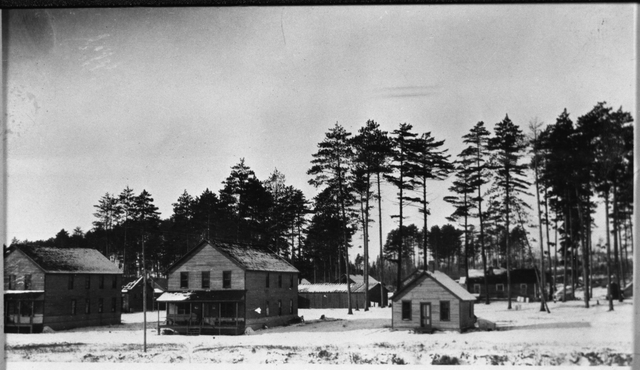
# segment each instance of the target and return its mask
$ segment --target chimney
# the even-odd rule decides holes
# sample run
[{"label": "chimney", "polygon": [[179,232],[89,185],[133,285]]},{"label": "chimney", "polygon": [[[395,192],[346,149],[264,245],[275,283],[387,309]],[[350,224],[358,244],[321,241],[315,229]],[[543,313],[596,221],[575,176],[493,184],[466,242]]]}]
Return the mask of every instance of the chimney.
[{"label": "chimney", "polygon": [[435,270],[435,261],[431,260],[432,261],[428,261],[428,271],[430,272],[434,272]]}]

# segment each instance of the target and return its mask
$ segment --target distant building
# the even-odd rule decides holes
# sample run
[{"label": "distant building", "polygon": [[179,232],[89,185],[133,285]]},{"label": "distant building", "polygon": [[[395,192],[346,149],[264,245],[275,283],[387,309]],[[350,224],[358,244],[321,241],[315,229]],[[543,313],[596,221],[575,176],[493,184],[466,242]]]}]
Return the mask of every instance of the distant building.
[{"label": "distant building", "polygon": [[169,289],[156,300],[167,304],[166,322],[161,327],[172,329],[182,334],[243,334],[246,328],[258,329],[265,325],[272,326],[282,325],[298,318],[298,270],[284,259],[272,253],[258,250],[242,244],[216,241],[202,241],[199,245],[190,251],[171,266],[167,272]]},{"label": "distant building", "polygon": [[45,325],[57,331],[77,327],[116,324],[121,323],[121,311],[120,296],[122,273],[116,265],[112,263],[97,250],[80,248],[70,249],[30,246],[9,249],[4,258],[4,282],[5,332],[24,332],[33,333],[42,331]]},{"label": "distant building", "polygon": [[[388,296],[389,290],[385,287],[383,285],[381,289],[381,283],[371,276],[369,276],[368,293],[368,297],[371,307],[376,305],[384,307],[388,305]],[[355,285],[356,288],[362,287],[362,289],[365,289],[364,275],[349,275],[349,282]],[[339,282],[342,283],[346,283],[346,275],[343,275]],[[381,298],[381,290],[382,290],[382,301]]]},{"label": "distant building", "polygon": [[[333,283],[323,283],[319,284],[307,284],[298,286],[298,304],[300,308],[348,308],[349,302],[347,288],[347,284]],[[364,308],[365,297],[364,296],[364,285],[351,284],[351,305],[353,309]]]},{"label": "distant building", "polygon": [[402,288],[395,293],[392,298],[392,327],[396,329],[401,328],[414,329],[420,331],[430,332],[435,329],[444,330],[454,330],[463,331],[468,328],[473,327],[475,323],[474,308],[475,297],[444,273],[437,271],[432,272],[420,270],[406,279]]},{"label": "distant building", "polygon": [[[514,298],[520,297],[527,298],[531,301],[540,300],[538,277],[535,269],[527,268],[511,270],[511,297]],[[488,293],[490,299],[506,299],[508,283],[507,278],[507,274],[505,269],[489,269],[487,276]],[[469,274],[469,279],[461,278],[460,284],[465,286],[468,292],[472,293],[481,300],[485,298],[487,293],[485,290],[485,277],[481,269]],[[552,284],[551,276],[548,272],[546,275],[546,295],[549,296]]]},{"label": "distant building", "polygon": [[[127,283],[123,286],[121,291],[122,299],[122,312],[128,313],[137,312],[143,312],[143,299],[144,295],[143,288],[143,277],[141,276]],[[155,307],[154,298],[154,290],[152,280],[148,278],[147,283],[147,311],[153,311]]]}]

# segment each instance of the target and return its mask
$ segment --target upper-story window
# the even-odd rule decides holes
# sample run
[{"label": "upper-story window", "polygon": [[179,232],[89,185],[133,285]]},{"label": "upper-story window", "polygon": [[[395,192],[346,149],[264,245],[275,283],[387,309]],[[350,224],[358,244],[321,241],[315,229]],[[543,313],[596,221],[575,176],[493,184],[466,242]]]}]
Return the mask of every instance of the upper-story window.
[{"label": "upper-story window", "polygon": [[99,289],[104,289],[104,275],[100,275],[99,278]]},{"label": "upper-story window", "polygon": [[210,272],[208,271],[202,271],[201,282],[201,287],[204,289],[209,289],[210,287]]},{"label": "upper-story window", "polygon": [[88,275],[87,277],[86,275],[85,282],[85,287],[86,289],[90,289],[90,275]]},{"label": "upper-story window", "polygon": [[189,286],[189,273],[184,271],[182,272],[180,272],[180,288],[183,289],[187,289]]},{"label": "upper-story window", "polygon": [[5,280],[8,284],[8,290],[11,290],[16,289],[16,275],[6,275],[5,278]]},{"label": "upper-story window", "polygon": [[117,287],[117,276],[115,275],[113,275],[112,285],[112,289],[116,289]]},{"label": "upper-story window", "polygon": [[29,274],[28,274],[24,276],[24,290],[30,290],[32,286],[32,276]]},{"label": "upper-story window", "polygon": [[294,284],[294,277],[292,273],[290,276],[289,283],[290,281],[290,288],[293,288]]},{"label": "upper-story window", "polygon": [[68,280],[68,289],[70,290],[74,289],[74,277],[73,275],[69,275]]},{"label": "upper-story window", "polygon": [[266,278],[266,288],[269,288],[270,286],[270,277],[269,273],[267,273]]},{"label": "upper-story window", "polygon": [[223,288],[231,288],[231,271],[223,271]]},{"label": "upper-story window", "polygon": [[278,276],[278,288],[282,288],[282,276],[280,273]]}]

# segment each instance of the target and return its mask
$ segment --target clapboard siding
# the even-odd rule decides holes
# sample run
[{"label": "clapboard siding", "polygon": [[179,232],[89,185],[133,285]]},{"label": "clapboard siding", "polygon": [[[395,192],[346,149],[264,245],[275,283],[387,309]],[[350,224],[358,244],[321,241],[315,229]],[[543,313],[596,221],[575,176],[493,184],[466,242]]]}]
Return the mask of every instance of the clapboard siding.
[{"label": "clapboard siding", "polygon": [[[228,289],[239,290],[245,290],[245,277],[244,270],[210,245],[205,245],[202,249],[171,271],[168,278],[168,291],[178,291],[197,290],[202,289],[202,271],[210,271],[210,290],[223,290],[223,271],[231,271],[231,287]],[[180,287],[180,272],[189,272],[189,287],[185,289]]]},{"label": "clapboard siding", "polygon": [[[246,302],[246,311],[247,324],[251,326],[259,324],[276,325],[273,321],[278,319],[278,299],[282,304],[282,316],[286,316],[286,321],[296,317],[298,312],[297,291],[298,281],[296,273],[287,273],[256,271],[246,271],[246,285],[247,289]],[[278,276],[282,275],[282,287],[278,287]],[[270,283],[268,289],[266,285],[267,274],[270,275]],[[269,302],[269,316],[267,316],[266,307],[267,302]],[[290,315],[290,303],[293,307],[293,311]],[[256,308],[260,308],[260,313],[256,312]],[[293,279],[293,286],[291,286],[291,276]]]},{"label": "clapboard siding", "polygon": [[[468,317],[468,305],[473,305],[473,302],[460,300],[457,296],[453,294],[431,278],[427,276],[421,280],[412,288],[405,293],[397,300],[394,299],[392,311],[392,323],[394,328],[420,328],[420,315],[421,303],[431,303],[431,309],[432,327],[436,329],[447,330],[462,330],[473,325],[472,319]],[[402,320],[402,301],[411,301],[411,320]],[[444,321],[440,320],[441,304],[444,301],[448,301],[450,306],[449,320]]]},{"label": "clapboard siding", "polygon": [[9,254],[6,258],[4,266],[5,266],[4,275],[5,275],[4,286],[4,290],[9,290],[9,281],[8,276],[13,275],[15,276],[15,286],[11,287],[11,290],[25,290],[24,279],[25,275],[31,275],[31,285],[29,290],[44,290],[45,273],[34,263],[20,251],[17,252]]}]

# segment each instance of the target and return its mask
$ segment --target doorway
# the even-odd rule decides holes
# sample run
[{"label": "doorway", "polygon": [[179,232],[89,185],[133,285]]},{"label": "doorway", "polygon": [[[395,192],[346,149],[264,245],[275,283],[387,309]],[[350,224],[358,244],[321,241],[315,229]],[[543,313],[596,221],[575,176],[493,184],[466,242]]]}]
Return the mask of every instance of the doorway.
[{"label": "doorway", "polygon": [[431,303],[421,303],[420,306],[420,327],[426,330],[430,330],[432,329],[431,308]]}]

